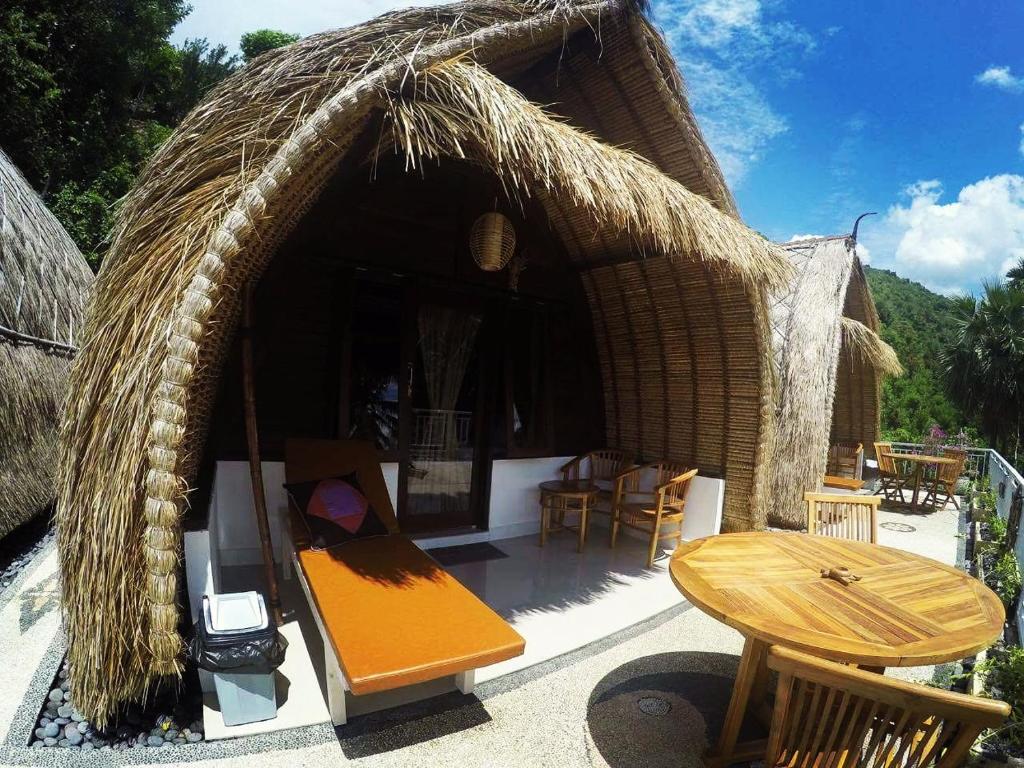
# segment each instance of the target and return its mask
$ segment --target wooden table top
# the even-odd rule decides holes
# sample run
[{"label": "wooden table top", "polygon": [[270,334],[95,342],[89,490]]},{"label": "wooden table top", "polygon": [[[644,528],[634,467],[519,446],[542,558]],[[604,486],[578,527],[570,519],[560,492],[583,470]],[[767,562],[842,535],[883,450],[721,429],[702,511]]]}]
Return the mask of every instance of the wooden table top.
[{"label": "wooden table top", "polygon": [[568,481],[558,480],[546,481],[539,484],[540,491],[569,496],[575,495],[584,496],[595,494],[601,489],[590,480],[583,479],[581,480],[572,480]]},{"label": "wooden table top", "polygon": [[937,456],[922,454],[896,453],[882,453],[887,458],[902,460],[924,464],[954,464],[958,460],[949,457]]},{"label": "wooden table top", "polygon": [[[1001,634],[1006,614],[998,597],[981,582],[962,571],[926,557],[883,546],[798,533],[771,533],[755,532],[712,536],[681,545],[672,556],[669,568],[674,584],[692,603],[743,634],[838,661],[880,667],[929,665],[964,658],[990,645]],[[846,585],[821,576],[820,570],[844,566],[862,579]]]}]

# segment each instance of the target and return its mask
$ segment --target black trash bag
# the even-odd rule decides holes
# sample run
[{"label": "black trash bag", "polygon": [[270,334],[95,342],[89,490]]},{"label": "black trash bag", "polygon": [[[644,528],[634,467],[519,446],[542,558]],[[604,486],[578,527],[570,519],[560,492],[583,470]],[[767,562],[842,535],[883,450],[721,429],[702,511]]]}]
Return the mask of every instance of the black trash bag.
[{"label": "black trash bag", "polygon": [[222,637],[211,638],[206,632],[205,624],[202,619],[196,623],[193,636],[187,647],[187,657],[200,668],[212,672],[239,670],[244,667],[244,671],[261,674],[269,674],[275,670],[283,663],[288,644],[286,639],[272,626],[266,630],[228,638]]}]

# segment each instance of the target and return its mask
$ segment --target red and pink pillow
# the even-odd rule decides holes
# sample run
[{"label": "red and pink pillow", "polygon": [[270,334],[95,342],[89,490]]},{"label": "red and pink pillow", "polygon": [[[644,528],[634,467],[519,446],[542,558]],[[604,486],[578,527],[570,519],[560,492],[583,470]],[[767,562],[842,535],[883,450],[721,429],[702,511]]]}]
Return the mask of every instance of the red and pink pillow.
[{"label": "red and pink pillow", "polygon": [[363,492],[356,475],[352,474],[307,482],[286,484],[285,488],[300,514],[302,520],[308,531],[313,550],[322,550],[350,541],[374,536],[387,535],[388,531]]}]

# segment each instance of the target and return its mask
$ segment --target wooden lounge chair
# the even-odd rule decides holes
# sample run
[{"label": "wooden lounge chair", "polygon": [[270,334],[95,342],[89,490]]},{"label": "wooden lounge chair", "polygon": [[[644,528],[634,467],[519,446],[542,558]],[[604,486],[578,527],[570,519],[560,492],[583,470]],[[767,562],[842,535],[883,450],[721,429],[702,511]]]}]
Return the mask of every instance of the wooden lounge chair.
[{"label": "wooden lounge chair", "polygon": [[859,490],[863,487],[862,473],[863,463],[863,446],[859,443],[837,443],[830,447],[827,461],[826,472],[823,478],[823,485],[830,487],[854,491]]},{"label": "wooden lounge chair", "polygon": [[880,489],[886,500],[902,503],[905,483],[909,480],[908,476],[900,472],[895,460],[884,455],[892,452],[892,444],[887,442],[875,442],[874,446],[878,467],[878,471],[880,482]]},{"label": "wooden lounge chair", "polygon": [[[666,462],[660,462],[633,468],[619,474],[616,481],[613,505],[611,544],[614,548],[620,524],[650,534],[647,568],[653,565],[659,540],[675,538],[677,544],[681,541],[686,499],[691,481],[698,473],[698,469],[688,469],[682,465]],[[641,491],[641,484],[649,475],[654,485],[651,491]],[[667,524],[675,529],[663,534],[661,528]]]},{"label": "wooden lounge chair", "polygon": [[804,497],[807,504],[808,526],[808,533],[825,536],[873,543],[877,543],[877,513],[882,497],[847,494],[828,494],[807,492]]},{"label": "wooden lounge chair", "polygon": [[956,459],[956,464],[939,464],[937,470],[937,475],[929,486],[923,502],[923,506],[933,506],[941,510],[951,501],[958,511],[960,507],[956,495],[956,486],[964,472],[967,456],[966,450],[947,448],[943,452],[944,457]]},{"label": "wooden lounge chair", "polygon": [[588,479],[598,487],[597,503],[588,510],[591,515],[596,512],[611,517],[613,513],[613,497],[616,477],[634,464],[634,457],[626,451],[605,448],[588,452],[574,458],[561,467],[563,481],[567,482]]},{"label": "wooden lounge chair", "polygon": [[862,478],[863,456],[863,444],[854,442],[839,442],[830,447],[826,473],[832,476],[846,478],[858,479]]},{"label": "wooden lounge chair", "polygon": [[391,534],[361,539],[320,551],[314,551],[293,503],[290,507],[292,559],[324,641],[329,711],[336,726],[346,722],[346,690],[353,695],[376,693],[451,676],[462,693],[471,693],[476,669],[521,655],[526,647],[523,638],[500,617],[400,532],[374,446],[363,441],[287,440],[285,448],[287,482],[296,483],[355,473],[365,494]]},{"label": "wooden lounge chair", "polygon": [[1010,706],[1003,702],[978,698],[913,684],[776,646],[769,650],[768,667],[780,673],[764,765],[770,768],[785,766],[860,766],[864,768],[905,768],[934,765],[938,768],[957,768],[963,764],[970,748],[982,730],[999,726],[1009,714]]}]

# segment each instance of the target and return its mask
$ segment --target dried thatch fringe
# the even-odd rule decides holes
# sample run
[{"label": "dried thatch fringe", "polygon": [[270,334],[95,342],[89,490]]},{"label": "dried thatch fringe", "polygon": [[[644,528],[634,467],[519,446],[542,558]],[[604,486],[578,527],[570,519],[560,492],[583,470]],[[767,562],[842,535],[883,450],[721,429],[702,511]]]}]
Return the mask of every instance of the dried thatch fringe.
[{"label": "dried thatch fringe", "polygon": [[67,383],[69,356],[82,324],[82,308],[93,276],[77,247],[8,157],[0,150],[0,490],[0,537],[47,507],[55,496],[56,434]]},{"label": "dried thatch fringe", "polygon": [[391,95],[388,103],[388,124],[394,146],[405,153],[410,167],[446,156],[471,159],[486,165],[505,185],[510,195],[530,195],[541,189],[591,212],[595,226],[608,226],[630,234],[645,249],[674,257],[699,257],[716,269],[735,275],[752,288],[761,285],[774,290],[786,284],[793,271],[779,248],[668,177],[635,153],[604,144],[557,119],[523,97],[519,92],[470,60],[461,57],[430,66],[411,77],[409,96]]},{"label": "dried thatch fringe", "polygon": [[[414,73],[466,52],[488,63],[553,48],[569,35],[590,26],[598,36],[608,17],[635,14],[635,6],[621,0],[483,0],[392,13],[358,27],[316,35],[262,56],[213,91],[156,154],[121,209],[109,253],[96,288],[85,344],[72,373],[75,397],[64,415],[58,527],[70,664],[79,707],[97,724],[104,724],[118,702],[139,698],[163,678],[180,670],[177,597],[181,534],[179,518],[203,441],[220,365],[234,329],[238,286],[260,273],[278,244],[301,217],[368,122],[384,95],[402,93],[401,81],[420,83]],[[724,276],[739,274],[749,286],[759,268],[772,283],[784,269],[770,247],[745,239],[751,234],[735,223],[721,223],[703,209],[707,204],[655,179],[661,204],[679,207],[687,200],[699,213],[676,210],[686,224],[671,224],[639,209],[636,199],[617,202],[582,188],[574,190],[628,224],[640,239],[652,227],[650,248],[660,244],[706,246]],[[622,160],[629,170],[613,174],[614,184],[638,184],[649,173],[633,159]],[[705,179],[721,175],[711,165],[699,169]],[[686,102],[675,83],[668,96]],[[564,170],[594,171],[571,163]],[[695,130],[684,140],[701,143]],[[729,211],[727,195],[715,200]],[[727,253],[738,242],[739,256]],[[574,185],[556,182],[563,192]]]},{"label": "dried thatch fringe", "polygon": [[[805,524],[803,492],[819,489],[826,465],[837,409],[872,415],[870,424],[860,423],[846,439],[870,440],[876,432],[880,375],[901,372],[896,355],[869,326],[842,313],[860,312],[866,321],[877,324],[873,301],[856,255],[854,240],[846,236],[794,242],[786,246],[797,269],[797,279],[785,290],[777,294],[773,306],[773,351],[779,376],[777,427],[770,468],[770,505],[766,512],[770,524],[798,528]],[[837,400],[837,383],[842,383],[844,397],[856,400],[855,407]],[[870,370],[858,376],[848,367],[859,364],[870,366]],[[865,409],[864,399],[874,407]]]},{"label": "dried thatch fringe", "polygon": [[891,376],[902,376],[903,370],[896,353],[879,335],[862,323],[852,318],[843,316],[842,321],[842,335],[843,345],[856,355],[866,364],[871,366],[881,374]]}]

